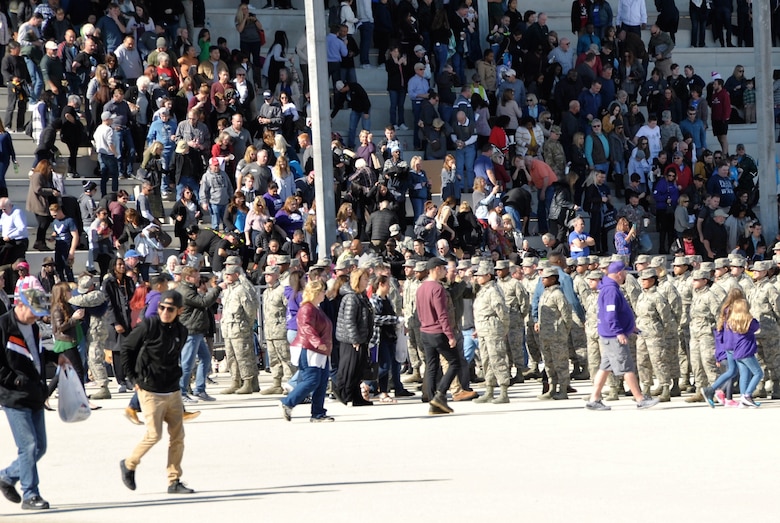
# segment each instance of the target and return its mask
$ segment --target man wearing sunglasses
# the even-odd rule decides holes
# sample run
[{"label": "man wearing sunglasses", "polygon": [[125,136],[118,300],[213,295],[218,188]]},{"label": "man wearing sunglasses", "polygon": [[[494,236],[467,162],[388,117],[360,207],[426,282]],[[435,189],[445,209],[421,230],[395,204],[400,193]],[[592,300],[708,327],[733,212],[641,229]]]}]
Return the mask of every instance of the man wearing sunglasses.
[{"label": "man wearing sunglasses", "polygon": [[144,319],[128,336],[122,344],[121,361],[128,379],[134,382],[146,423],[147,431],[145,436],[128,457],[119,463],[123,482],[130,490],[136,490],[135,471],[143,456],[161,439],[163,420],[167,423],[170,437],[167,468],[169,485],[168,494],[190,494],[195,492],[179,481],[182,473],[181,465],[184,449],[183,412],[182,396],[179,392],[179,381],[181,377],[180,355],[189,331],[179,320],[183,305],[183,296],[175,291],[167,291],[162,294],[158,307],[158,315]]}]

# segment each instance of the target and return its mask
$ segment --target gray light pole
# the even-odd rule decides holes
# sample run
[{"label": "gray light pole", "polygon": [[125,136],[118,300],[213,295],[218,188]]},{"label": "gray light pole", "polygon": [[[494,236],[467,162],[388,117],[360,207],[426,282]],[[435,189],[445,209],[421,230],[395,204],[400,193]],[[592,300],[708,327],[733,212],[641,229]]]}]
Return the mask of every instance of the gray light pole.
[{"label": "gray light pole", "polygon": [[319,252],[317,259],[330,257],[330,245],[335,241],[336,233],[334,182],[331,146],[331,125],[329,115],[329,95],[325,28],[327,17],[322,4],[313,0],[305,0],[304,5],[306,22],[308,58],[312,128],[312,144],[315,152],[314,159],[316,201],[316,227]]},{"label": "gray light pole", "polygon": [[760,206],[760,217],[765,237],[771,246],[778,231],[778,220],[776,166],[773,89],[772,43],[771,36],[771,9],[769,0],[753,2],[754,47],[756,74],[757,106],[757,128],[758,146],[757,157],[759,168]]}]

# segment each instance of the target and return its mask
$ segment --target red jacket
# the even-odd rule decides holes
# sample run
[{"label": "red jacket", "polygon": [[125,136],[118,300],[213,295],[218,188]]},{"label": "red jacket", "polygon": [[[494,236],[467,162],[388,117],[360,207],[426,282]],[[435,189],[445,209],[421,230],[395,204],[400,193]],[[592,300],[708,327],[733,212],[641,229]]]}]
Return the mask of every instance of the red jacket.
[{"label": "red jacket", "polygon": [[[333,336],[332,327],[332,323],[328,317],[317,307],[308,301],[299,308],[297,316],[298,329],[297,334],[292,344],[321,354],[330,355],[332,351],[332,342]],[[318,348],[324,344],[327,348],[325,353]]]},{"label": "red jacket", "polygon": [[714,121],[727,121],[730,119],[731,111],[731,105],[730,96],[727,90],[724,88],[718,93],[713,92],[712,98],[711,119]]}]

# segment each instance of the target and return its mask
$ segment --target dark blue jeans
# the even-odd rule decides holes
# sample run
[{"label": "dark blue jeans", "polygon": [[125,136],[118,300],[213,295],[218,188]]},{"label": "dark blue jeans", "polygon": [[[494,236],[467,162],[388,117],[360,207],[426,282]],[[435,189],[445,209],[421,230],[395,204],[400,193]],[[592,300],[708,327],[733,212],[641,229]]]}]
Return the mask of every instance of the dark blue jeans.
[{"label": "dark blue jeans", "polygon": [[394,125],[400,125],[404,124],[404,106],[406,95],[406,91],[402,90],[396,91],[392,90],[388,91],[390,100],[390,123]]},{"label": "dark blue jeans", "polygon": [[119,165],[116,157],[112,155],[99,153],[101,154],[98,155],[101,174],[101,180],[100,184],[101,192],[103,196],[107,193],[107,183],[110,176],[112,183],[112,192],[118,192],[118,187]]},{"label": "dark blue jeans", "polygon": [[737,364],[733,357],[733,351],[726,351],[727,359],[727,370],[717,378],[715,382],[711,386],[713,390],[722,389],[733,380],[737,373]]},{"label": "dark blue jeans", "polygon": [[360,59],[361,65],[369,64],[369,54],[373,41],[374,23],[370,22],[362,22],[359,28],[361,38],[360,45]]},{"label": "dark blue jeans", "polygon": [[38,490],[39,480],[37,468],[37,463],[45,453],[47,448],[47,442],[43,407],[36,410],[24,408],[20,409],[5,407],[5,411],[18,452],[17,458],[5,469],[0,472],[0,478],[13,485],[17,482],[21,483],[23,499],[28,499],[40,495]]},{"label": "dark blue jeans", "polygon": [[321,418],[326,416],[327,412],[324,407],[324,403],[329,375],[329,367],[326,362],[325,368],[314,367],[309,366],[307,358],[308,351],[302,348],[298,363],[298,381],[295,387],[281,402],[288,407],[293,408],[304,401],[310,394],[312,398],[311,409],[311,418]]},{"label": "dark blue jeans", "polygon": [[400,364],[396,362],[395,356],[395,352],[397,340],[393,340],[380,338],[378,357],[379,365],[379,373],[378,380],[379,392],[389,393],[389,378],[392,371],[394,390],[397,391],[404,389],[400,379]]}]

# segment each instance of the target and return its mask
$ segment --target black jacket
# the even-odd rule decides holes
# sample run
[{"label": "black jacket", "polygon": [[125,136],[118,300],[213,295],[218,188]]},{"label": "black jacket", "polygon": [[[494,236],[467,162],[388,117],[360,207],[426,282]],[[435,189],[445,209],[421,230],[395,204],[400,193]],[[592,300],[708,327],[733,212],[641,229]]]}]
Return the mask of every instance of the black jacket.
[{"label": "black jacket", "polygon": [[570,219],[573,218],[575,212],[574,208],[574,204],[571,191],[567,183],[560,182],[553,183],[554,190],[554,194],[548,214],[548,218],[565,226]]},{"label": "black jacket", "polygon": [[373,310],[368,299],[364,293],[358,294],[348,285],[343,285],[340,290],[343,297],[339,309],[336,325],[336,339],[340,342],[352,344],[367,344],[371,339],[373,332],[374,317]]},{"label": "black jacket", "polygon": [[371,240],[375,240],[385,242],[390,237],[389,228],[392,225],[398,223],[398,219],[396,214],[388,209],[376,211],[370,215],[366,225],[366,236]]},{"label": "black jacket", "polygon": [[0,66],[5,83],[10,84],[13,77],[18,77],[28,84],[32,82],[23,57],[19,56],[15,57],[9,54],[2,58],[2,61]]},{"label": "black jacket", "polygon": [[131,325],[131,313],[129,304],[135,290],[133,281],[129,278],[125,277],[121,285],[114,275],[110,274],[105,278],[102,290],[106,293],[109,303],[109,307],[104,321],[112,327],[116,325],[121,325],[124,329],[126,334],[130,331]]},{"label": "black jacket", "polygon": [[207,334],[209,327],[207,315],[210,314],[208,308],[216,302],[221,292],[221,288],[217,286],[212,288],[204,295],[200,295],[197,287],[187,282],[182,282],[176,289],[183,297],[184,310],[180,316],[180,320],[192,335],[201,334]]},{"label": "black jacket", "polygon": [[146,391],[157,393],[167,393],[179,391],[179,381],[182,374],[180,363],[181,352],[188,335],[188,330],[178,319],[168,324],[163,323],[159,316],[155,315],[145,319],[123,340],[121,348],[121,362],[127,377]]},{"label": "black jacket", "polygon": [[[27,347],[26,341],[19,328],[18,321],[12,309],[0,317],[0,342],[2,346],[0,353],[0,405],[11,408],[27,408],[35,410],[41,410],[48,395],[45,380],[45,372],[39,372],[34,365],[31,354],[32,350],[37,351],[42,371],[48,361],[57,361],[58,355],[50,351],[46,351],[41,347]],[[32,325],[34,338],[39,340],[39,330],[37,324]]]}]

